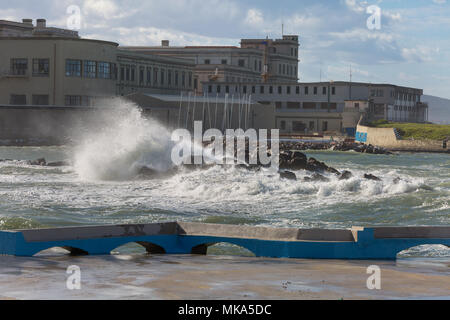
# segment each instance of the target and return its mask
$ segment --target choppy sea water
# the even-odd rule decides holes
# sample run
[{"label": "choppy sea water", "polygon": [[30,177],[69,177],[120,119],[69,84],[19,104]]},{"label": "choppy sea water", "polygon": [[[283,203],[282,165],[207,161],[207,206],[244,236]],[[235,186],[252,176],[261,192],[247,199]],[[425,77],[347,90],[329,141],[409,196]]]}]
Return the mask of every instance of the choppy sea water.
[{"label": "choppy sea water", "polygon": [[[284,180],[269,170],[258,172],[248,171],[244,169],[216,167],[206,170],[186,171],[165,179],[108,181],[84,179],[78,169],[70,166],[58,168],[31,166],[26,161],[44,157],[49,161],[70,160],[74,158],[74,149],[67,147],[38,147],[32,148],[0,147],[0,159],[15,159],[0,162],[0,229],[15,229],[65,226],[183,221],[307,228],[345,228],[353,226],[388,226],[450,225],[450,156],[443,154],[424,154],[370,155],[354,153],[328,152],[307,152],[305,153],[340,170],[350,170],[355,177],[343,182],[330,175],[331,182],[303,182],[301,178],[309,174],[305,171],[296,172],[299,181]],[[448,256],[448,249],[435,247],[426,249],[426,255]],[[382,178],[382,182],[365,180],[364,173],[370,173]]]}]

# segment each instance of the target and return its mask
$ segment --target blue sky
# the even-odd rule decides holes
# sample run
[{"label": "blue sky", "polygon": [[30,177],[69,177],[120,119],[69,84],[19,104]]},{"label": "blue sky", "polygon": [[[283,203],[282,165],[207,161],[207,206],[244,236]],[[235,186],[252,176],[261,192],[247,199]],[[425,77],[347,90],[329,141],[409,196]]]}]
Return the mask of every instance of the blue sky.
[{"label": "blue sky", "polygon": [[[240,38],[263,37],[277,38],[281,36],[281,25],[284,24],[285,34],[298,34],[300,38],[300,81],[318,81],[322,69],[322,80],[348,80],[350,64],[353,68],[353,81],[384,82],[423,88],[427,94],[450,98],[450,0],[330,0],[326,1],[312,0],[147,0],[72,0],[10,1],[0,0],[0,19],[17,20],[24,18],[46,18],[50,25],[66,27],[68,15],[65,10],[71,5],[80,6],[82,22],[80,33],[83,37],[109,40],[118,42],[122,45],[157,45],[163,39],[169,39],[172,45],[239,45]],[[366,22],[369,17],[365,9],[372,4],[381,7],[381,30],[368,30]]]}]

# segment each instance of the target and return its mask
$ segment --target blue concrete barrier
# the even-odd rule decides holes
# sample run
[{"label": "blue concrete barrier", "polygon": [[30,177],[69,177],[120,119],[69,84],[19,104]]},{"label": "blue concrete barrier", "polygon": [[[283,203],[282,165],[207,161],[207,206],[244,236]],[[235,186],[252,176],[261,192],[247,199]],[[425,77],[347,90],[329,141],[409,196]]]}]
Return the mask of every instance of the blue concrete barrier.
[{"label": "blue concrete barrier", "polygon": [[450,246],[450,227],[394,227],[354,228],[346,230],[306,229],[289,229],[223,225],[175,222],[158,224],[104,226],[8,231],[0,231],[0,255],[32,256],[44,250],[55,247],[65,248],[75,255],[107,255],[116,248],[131,242],[137,243],[146,248],[149,253],[160,254],[206,254],[208,247],[218,243],[230,243],[247,249],[259,257],[325,259],[379,259],[394,260],[399,252],[419,245],[436,244]]}]

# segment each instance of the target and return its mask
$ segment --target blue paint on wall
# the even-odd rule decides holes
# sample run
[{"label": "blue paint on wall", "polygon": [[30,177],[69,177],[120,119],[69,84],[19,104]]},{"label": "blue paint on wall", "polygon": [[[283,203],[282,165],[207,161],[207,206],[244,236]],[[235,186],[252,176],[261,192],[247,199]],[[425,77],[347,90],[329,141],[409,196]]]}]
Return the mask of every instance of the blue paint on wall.
[{"label": "blue paint on wall", "polygon": [[417,246],[427,244],[437,244],[450,246],[450,238],[438,239],[405,238],[395,239],[375,239],[372,227],[358,231],[358,241],[329,242],[325,241],[294,241],[262,240],[250,238],[242,238],[211,236],[179,235],[156,235],[134,236],[53,241],[39,241],[27,242],[21,231],[9,232],[0,231],[0,254],[20,256],[32,256],[44,250],[55,247],[75,248],[86,252],[91,255],[108,255],[116,248],[131,242],[151,243],[163,248],[166,254],[191,254],[193,248],[203,245],[211,245],[223,242],[229,243],[244,247],[252,252],[258,257],[321,259],[379,259],[394,260],[399,252]]},{"label": "blue paint on wall", "polygon": [[364,143],[368,141],[367,140],[368,134],[366,133],[356,132],[355,138],[355,142],[356,141]]}]

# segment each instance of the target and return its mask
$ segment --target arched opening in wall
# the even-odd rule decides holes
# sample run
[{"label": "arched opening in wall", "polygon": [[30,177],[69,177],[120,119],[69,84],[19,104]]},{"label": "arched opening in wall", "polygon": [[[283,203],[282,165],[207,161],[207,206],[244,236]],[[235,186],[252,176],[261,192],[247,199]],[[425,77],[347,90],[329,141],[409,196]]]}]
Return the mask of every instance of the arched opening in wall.
[{"label": "arched opening in wall", "polygon": [[147,242],[131,242],[122,245],[112,250],[111,253],[113,255],[121,255],[125,254],[129,255],[133,255],[156,254],[165,254],[165,249],[155,244]]},{"label": "arched opening in wall", "polygon": [[244,247],[229,243],[225,242],[220,242],[222,243],[204,244],[197,246],[192,249],[192,254],[222,255],[231,256],[251,257],[255,257],[255,254],[251,251]]},{"label": "arched opening in wall", "polygon": [[33,255],[34,256],[42,257],[43,256],[61,256],[66,255],[79,256],[88,255],[88,252],[85,251],[78,248],[70,247],[53,247],[51,248],[45,249]]},{"label": "arched opening in wall", "polygon": [[445,245],[419,245],[421,246],[416,246],[402,251],[397,254],[397,259],[420,258],[450,258],[450,247]]}]

